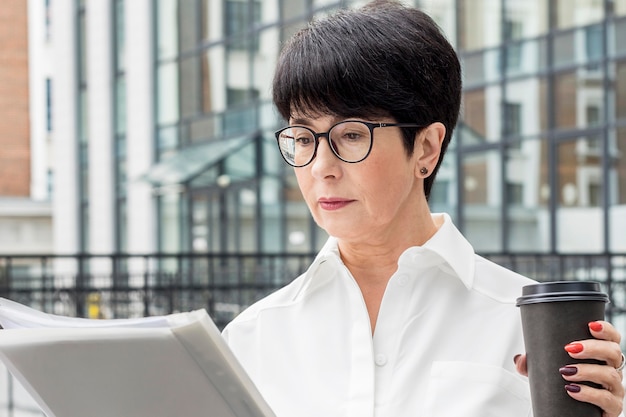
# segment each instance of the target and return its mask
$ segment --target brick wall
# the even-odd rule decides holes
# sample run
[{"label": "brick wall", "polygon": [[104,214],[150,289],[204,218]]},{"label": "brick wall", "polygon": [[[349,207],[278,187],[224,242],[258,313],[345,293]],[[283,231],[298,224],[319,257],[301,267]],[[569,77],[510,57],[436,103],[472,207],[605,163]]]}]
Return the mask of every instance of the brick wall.
[{"label": "brick wall", "polygon": [[30,185],[30,158],[28,60],[27,5],[27,1],[21,0],[2,0],[0,11],[0,196],[28,196]]}]

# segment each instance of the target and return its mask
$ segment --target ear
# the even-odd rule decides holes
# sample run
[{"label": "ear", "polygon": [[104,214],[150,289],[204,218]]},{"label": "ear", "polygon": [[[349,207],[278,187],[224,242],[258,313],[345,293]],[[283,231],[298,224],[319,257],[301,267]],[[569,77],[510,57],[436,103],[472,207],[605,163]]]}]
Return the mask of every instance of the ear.
[{"label": "ear", "polygon": [[[416,139],[414,151],[416,159],[416,163],[415,172],[418,177],[426,177],[430,175],[434,169],[439,159],[442,144],[445,136],[446,130],[445,126],[439,122],[435,122],[426,127],[418,136]],[[428,171],[424,172],[424,168]]]}]

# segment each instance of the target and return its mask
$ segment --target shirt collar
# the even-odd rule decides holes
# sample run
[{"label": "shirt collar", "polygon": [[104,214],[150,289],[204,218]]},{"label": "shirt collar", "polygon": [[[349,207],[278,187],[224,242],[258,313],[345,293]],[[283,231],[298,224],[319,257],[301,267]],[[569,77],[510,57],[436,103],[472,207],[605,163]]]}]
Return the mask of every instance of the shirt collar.
[{"label": "shirt collar", "polygon": [[437,232],[421,247],[435,253],[442,259],[445,267],[446,267],[463,282],[467,289],[472,288],[474,280],[475,262],[475,253],[472,246],[456,227],[447,213],[442,213],[438,214],[433,214],[433,217],[442,217],[443,221]]},{"label": "shirt collar", "polygon": [[[420,266],[424,267],[424,257],[419,255],[427,251],[434,253],[436,257],[429,257],[429,265],[438,265],[460,279],[468,290],[473,287],[475,266],[474,259],[475,252],[472,246],[456,227],[447,213],[436,213],[431,216],[441,224],[436,233],[426,242],[422,246],[410,247],[399,257],[398,264],[402,264],[419,262]],[[322,275],[329,279],[334,273],[320,274],[320,268],[333,267],[345,267],[340,257],[337,239],[330,236],[307,271],[308,279],[299,292],[312,290],[312,286],[316,287],[327,280],[319,277]],[[310,281],[318,281],[313,283]]]}]

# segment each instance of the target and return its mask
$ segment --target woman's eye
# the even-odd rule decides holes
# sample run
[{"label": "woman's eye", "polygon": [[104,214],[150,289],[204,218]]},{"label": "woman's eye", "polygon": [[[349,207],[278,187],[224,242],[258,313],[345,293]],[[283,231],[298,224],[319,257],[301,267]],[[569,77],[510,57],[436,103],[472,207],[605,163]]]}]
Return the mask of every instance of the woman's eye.
[{"label": "woman's eye", "polygon": [[313,139],[310,137],[306,136],[304,137],[296,137],[295,140],[297,144],[302,145],[307,145],[313,142]]},{"label": "woman's eye", "polygon": [[345,138],[351,140],[357,140],[361,138],[362,136],[360,133],[356,132],[347,132],[342,136]]}]

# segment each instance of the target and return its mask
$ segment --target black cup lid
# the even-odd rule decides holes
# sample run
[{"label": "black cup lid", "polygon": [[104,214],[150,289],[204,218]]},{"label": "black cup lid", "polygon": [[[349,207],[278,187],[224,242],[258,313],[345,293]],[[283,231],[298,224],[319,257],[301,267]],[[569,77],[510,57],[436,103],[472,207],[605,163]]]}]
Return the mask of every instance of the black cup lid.
[{"label": "black cup lid", "polygon": [[524,286],[522,289],[522,296],[516,299],[516,306],[546,302],[565,301],[596,301],[609,302],[608,295],[602,292],[599,283],[591,281],[555,281],[553,282],[547,282]]}]

